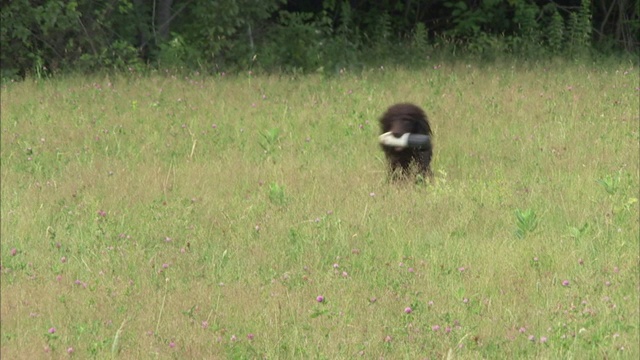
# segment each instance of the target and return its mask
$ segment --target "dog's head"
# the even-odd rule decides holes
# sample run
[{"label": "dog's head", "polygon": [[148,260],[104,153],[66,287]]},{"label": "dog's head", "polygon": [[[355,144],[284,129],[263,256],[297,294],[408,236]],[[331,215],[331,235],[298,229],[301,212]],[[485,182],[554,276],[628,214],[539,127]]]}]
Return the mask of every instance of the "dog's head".
[{"label": "dog's head", "polygon": [[428,135],[433,135],[429,125],[427,117],[422,109],[415,105],[407,103],[402,103],[391,106],[383,115],[380,120],[381,128],[382,133],[391,132],[395,137],[399,137],[407,133],[421,134]]},{"label": "dog's head", "polygon": [[[427,116],[421,108],[415,105],[408,103],[402,103],[390,106],[380,119],[381,130],[382,134],[390,132],[394,137],[398,138],[407,133],[415,134],[432,135],[432,132],[428,122]],[[397,152],[412,152],[412,150],[398,147],[394,149]],[[386,149],[391,148],[387,146]]]}]

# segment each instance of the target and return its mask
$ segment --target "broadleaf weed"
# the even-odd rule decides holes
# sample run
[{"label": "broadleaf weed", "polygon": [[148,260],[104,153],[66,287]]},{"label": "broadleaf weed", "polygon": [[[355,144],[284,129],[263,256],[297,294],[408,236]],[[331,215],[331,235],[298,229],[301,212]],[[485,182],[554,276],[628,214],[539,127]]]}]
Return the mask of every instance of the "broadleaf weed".
[{"label": "broadleaf weed", "polygon": [[516,219],[516,226],[517,224],[516,236],[521,239],[526,237],[526,236],[534,231],[538,226],[539,220],[535,211],[531,209],[522,210],[518,209],[515,211]]}]

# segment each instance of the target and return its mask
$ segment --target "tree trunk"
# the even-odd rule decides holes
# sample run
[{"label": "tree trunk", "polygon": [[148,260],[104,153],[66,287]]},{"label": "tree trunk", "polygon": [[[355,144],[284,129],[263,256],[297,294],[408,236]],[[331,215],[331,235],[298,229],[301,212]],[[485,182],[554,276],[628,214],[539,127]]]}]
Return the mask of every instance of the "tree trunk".
[{"label": "tree trunk", "polygon": [[157,6],[156,27],[158,36],[161,41],[167,39],[170,33],[170,23],[172,18],[171,13],[171,9],[173,0],[159,0]]},{"label": "tree trunk", "polygon": [[605,36],[606,27],[610,16],[613,10],[615,5],[615,1],[611,3],[609,9],[607,9],[605,4],[605,0],[601,0],[601,7],[602,11],[605,15],[600,26],[599,41],[603,40]]},{"label": "tree trunk", "polygon": [[148,23],[146,25],[145,22],[149,20],[147,16],[145,19],[144,12],[144,0],[133,0],[134,8],[136,15],[137,41],[136,45],[138,49],[141,58],[146,61],[148,60],[149,36],[147,29]]}]

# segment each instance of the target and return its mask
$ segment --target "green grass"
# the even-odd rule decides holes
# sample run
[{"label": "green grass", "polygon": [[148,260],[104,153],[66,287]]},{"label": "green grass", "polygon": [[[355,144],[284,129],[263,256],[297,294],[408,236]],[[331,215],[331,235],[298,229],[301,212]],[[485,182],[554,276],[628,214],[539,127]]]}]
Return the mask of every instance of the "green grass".
[{"label": "green grass", "polygon": [[[9,84],[2,87],[1,212],[1,357],[5,359],[64,358],[71,347],[76,358],[205,358],[336,359],[357,357],[403,359],[547,358],[639,358],[639,111],[638,68],[629,64],[585,65],[559,63],[548,66],[512,63],[479,66],[462,63],[430,65],[422,70],[377,69],[334,77],[240,76],[183,78],[171,74],[148,76],[77,77]],[[377,144],[377,119],[387,106],[400,101],[413,101],[428,111],[435,134],[434,181],[428,184],[388,183],[383,155]]]}]

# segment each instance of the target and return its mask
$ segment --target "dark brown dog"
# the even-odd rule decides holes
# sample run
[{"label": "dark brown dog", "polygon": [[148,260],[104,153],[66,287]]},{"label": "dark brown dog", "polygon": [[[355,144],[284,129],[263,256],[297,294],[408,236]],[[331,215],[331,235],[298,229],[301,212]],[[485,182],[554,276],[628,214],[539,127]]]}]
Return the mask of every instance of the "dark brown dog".
[{"label": "dark brown dog", "polygon": [[[426,115],[422,109],[414,104],[406,103],[401,103],[390,106],[380,119],[380,122],[382,134],[389,132],[397,139],[405,133],[420,134],[432,136],[432,132]],[[399,169],[402,176],[406,176],[412,173],[411,170],[416,169],[420,175],[431,177],[433,176],[430,166],[432,155],[432,146],[430,141],[428,145],[422,148],[404,148],[381,145],[386,157],[389,166],[390,174],[395,175]]]}]

